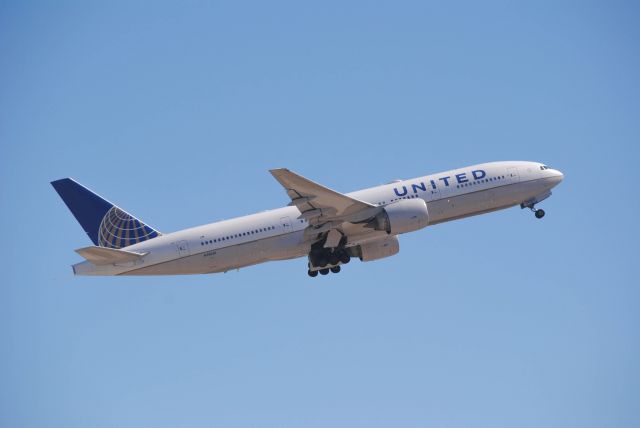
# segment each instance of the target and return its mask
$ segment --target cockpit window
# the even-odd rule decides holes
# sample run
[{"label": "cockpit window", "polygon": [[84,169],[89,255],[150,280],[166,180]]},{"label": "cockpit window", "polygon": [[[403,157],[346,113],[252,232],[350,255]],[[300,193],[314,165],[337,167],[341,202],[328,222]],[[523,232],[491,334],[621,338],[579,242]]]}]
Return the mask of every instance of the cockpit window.
[{"label": "cockpit window", "polygon": [[551,168],[545,165],[541,165],[540,168],[542,170],[550,169]]}]

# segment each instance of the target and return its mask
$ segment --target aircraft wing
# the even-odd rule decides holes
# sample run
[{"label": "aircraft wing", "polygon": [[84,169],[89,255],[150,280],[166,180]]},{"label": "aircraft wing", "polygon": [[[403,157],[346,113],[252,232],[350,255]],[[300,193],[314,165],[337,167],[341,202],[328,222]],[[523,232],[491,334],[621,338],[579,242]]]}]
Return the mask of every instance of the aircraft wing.
[{"label": "aircraft wing", "polygon": [[291,200],[290,205],[295,205],[302,213],[300,217],[307,220],[316,227],[325,224],[327,230],[346,221],[360,221],[375,214],[379,211],[379,207],[356,199],[323,186],[293,172],[285,168],[269,170],[273,176],[285,189]]},{"label": "aircraft wing", "polygon": [[74,250],[80,255],[90,262],[97,266],[129,262],[134,261],[149,253],[140,253],[118,249],[116,249],[105,247],[92,246]]}]

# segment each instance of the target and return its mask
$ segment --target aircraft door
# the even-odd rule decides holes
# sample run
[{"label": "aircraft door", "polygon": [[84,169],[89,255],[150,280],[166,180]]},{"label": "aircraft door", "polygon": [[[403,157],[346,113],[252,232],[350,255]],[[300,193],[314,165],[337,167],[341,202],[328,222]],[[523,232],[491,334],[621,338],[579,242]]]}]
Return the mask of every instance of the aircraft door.
[{"label": "aircraft door", "polygon": [[430,217],[437,218],[443,215],[445,211],[447,204],[446,194],[446,190],[442,189],[438,187],[434,189],[432,186],[429,186],[428,191],[428,195],[427,200],[429,212]]},{"label": "aircraft door", "polygon": [[519,173],[517,167],[509,167],[511,168],[507,168],[507,173],[506,178],[509,183],[516,183],[520,181]]},{"label": "aircraft door", "polygon": [[429,185],[428,190],[428,195],[427,202],[429,202],[440,199],[442,195],[439,188],[435,188],[435,190],[433,187]]},{"label": "aircraft door", "polygon": [[179,257],[184,257],[189,255],[190,253],[188,243],[188,241],[184,240],[175,243],[176,247]]},{"label": "aircraft door", "polygon": [[287,217],[283,217],[280,219],[280,223],[284,232],[292,232],[293,230],[291,223],[290,217],[286,216]]}]

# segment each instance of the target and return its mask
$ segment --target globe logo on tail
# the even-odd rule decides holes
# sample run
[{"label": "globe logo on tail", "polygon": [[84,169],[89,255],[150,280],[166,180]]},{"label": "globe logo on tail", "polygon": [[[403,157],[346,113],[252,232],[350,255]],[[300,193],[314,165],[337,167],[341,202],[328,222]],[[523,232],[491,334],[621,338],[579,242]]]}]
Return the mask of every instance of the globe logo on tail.
[{"label": "globe logo on tail", "polygon": [[115,206],[114,206],[107,211],[100,224],[98,235],[99,246],[118,249],[159,236],[159,233],[126,212]]}]

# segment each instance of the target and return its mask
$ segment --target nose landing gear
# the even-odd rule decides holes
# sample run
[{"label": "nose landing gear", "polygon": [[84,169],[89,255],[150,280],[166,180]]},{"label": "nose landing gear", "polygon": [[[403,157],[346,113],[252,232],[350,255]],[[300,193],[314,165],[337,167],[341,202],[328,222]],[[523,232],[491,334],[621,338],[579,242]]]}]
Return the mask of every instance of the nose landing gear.
[{"label": "nose landing gear", "polygon": [[533,198],[521,203],[520,206],[522,209],[529,208],[534,214],[537,219],[542,219],[545,215],[545,211],[541,209],[536,209],[535,206],[537,204],[551,196],[551,191],[546,191],[546,192]]},{"label": "nose landing gear", "polygon": [[545,211],[541,209],[537,209],[536,210],[534,201],[529,203],[523,203],[521,204],[521,208],[529,208],[534,214],[537,219],[542,219],[545,215]]}]

